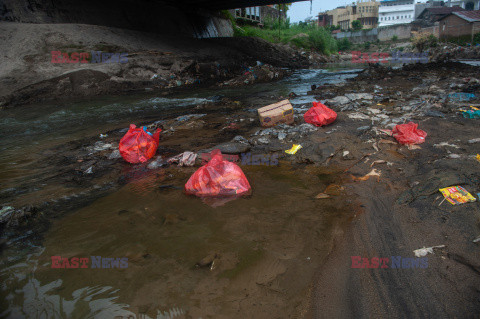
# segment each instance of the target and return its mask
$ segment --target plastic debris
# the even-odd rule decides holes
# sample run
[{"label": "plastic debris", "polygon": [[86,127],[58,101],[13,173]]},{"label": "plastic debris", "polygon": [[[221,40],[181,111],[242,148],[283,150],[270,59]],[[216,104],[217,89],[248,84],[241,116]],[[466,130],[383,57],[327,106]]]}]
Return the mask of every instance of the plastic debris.
[{"label": "plastic debris", "polygon": [[420,144],[425,142],[425,137],[428,135],[425,131],[418,129],[418,124],[412,122],[408,122],[410,123],[404,124],[396,125],[392,131],[393,136],[399,143],[404,144]]},{"label": "plastic debris", "polygon": [[299,144],[293,144],[292,148],[288,150],[285,151],[285,153],[290,154],[296,154],[297,151],[303,147]]},{"label": "plastic debris", "polygon": [[313,106],[304,114],[304,119],[306,123],[312,124],[316,126],[322,126],[330,124],[334,122],[337,117],[337,113],[323,104],[319,102],[313,102]]},{"label": "plastic debris", "polygon": [[100,134],[99,137],[102,138],[108,137],[108,135],[106,134]]},{"label": "plastic debris", "polygon": [[444,245],[438,245],[440,246],[424,247],[413,251],[416,257],[423,257],[427,255],[429,253],[434,254],[433,248],[443,248],[446,246]]},{"label": "plastic debris", "polygon": [[197,154],[192,152],[187,151],[168,159],[168,163],[178,163],[178,166],[193,166],[197,157]]},{"label": "plastic debris", "polygon": [[472,241],[475,243],[480,242],[480,236],[477,237],[477,238]]},{"label": "plastic debris", "polygon": [[153,136],[147,134],[146,130],[140,128],[136,128],[135,124],[131,124],[129,130],[121,140],[119,144],[119,150],[121,155],[127,162],[132,163],[141,163],[145,162],[149,159],[154,156],[157,150],[159,141],[159,136],[162,129],[157,129]]},{"label": "plastic debris", "polygon": [[475,94],[471,93],[458,92],[460,93],[456,93],[450,94],[449,93],[448,98],[455,101],[468,101],[475,98]]},{"label": "plastic debris", "polygon": [[476,156],[476,160],[480,162],[480,154],[477,154]]},{"label": "plastic debris", "polygon": [[319,199],[323,199],[330,198],[330,195],[324,193],[320,193],[314,198]]},{"label": "plastic debris", "polygon": [[212,152],[213,157],[207,164],[199,168],[189,179],[185,185],[185,193],[195,195],[200,197],[205,196],[219,196],[246,195],[251,191],[251,187],[241,168],[236,164],[223,159],[221,152],[217,149]]},{"label": "plastic debris", "polygon": [[356,177],[352,175],[351,175],[354,181],[365,181],[369,179],[370,177],[375,176],[377,177],[377,180],[378,182],[381,175],[381,171],[377,171],[376,169],[372,169],[369,173],[361,177]]},{"label": "plastic debris", "polygon": [[464,204],[462,203],[472,202],[476,201],[476,198],[471,195],[466,189],[460,186],[450,186],[452,187],[443,188],[438,190],[443,194],[445,200],[449,202],[453,205]]}]

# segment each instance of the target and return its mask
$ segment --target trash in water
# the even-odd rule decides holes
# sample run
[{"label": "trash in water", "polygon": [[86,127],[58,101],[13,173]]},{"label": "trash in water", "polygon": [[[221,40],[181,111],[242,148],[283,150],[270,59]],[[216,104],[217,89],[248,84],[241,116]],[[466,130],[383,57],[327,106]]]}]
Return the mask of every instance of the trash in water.
[{"label": "trash in water", "polygon": [[335,121],[337,117],[337,113],[323,104],[319,102],[313,102],[313,106],[304,114],[304,119],[306,123],[312,124],[316,126],[322,126],[330,124]]},{"label": "trash in water", "polygon": [[223,159],[221,152],[217,149],[212,152],[213,157],[207,164],[199,168],[189,179],[185,185],[185,193],[200,196],[219,196],[242,195],[246,195],[251,191],[251,187],[241,168],[236,164]]},{"label": "trash in water", "polygon": [[410,123],[396,125],[392,131],[393,136],[399,143],[404,144],[420,144],[424,142],[427,135],[425,131],[418,129],[418,124],[412,122],[408,122]]},{"label": "trash in water", "polygon": [[456,93],[450,94],[449,93],[448,98],[455,101],[468,101],[475,98],[475,94],[471,93],[458,92],[460,93]]},{"label": "trash in water", "polygon": [[145,162],[149,159],[154,156],[157,150],[159,141],[159,136],[162,129],[157,129],[155,133],[151,136],[152,135],[147,134],[146,130],[141,128],[136,128],[135,124],[131,124],[129,130],[121,140],[119,144],[119,150],[121,155],[127,162],[132,163],[141,163]]},{"label": "trash in water", "polygon": [[462,203],[472,202],[476,201],[476,198],[471,195],[466,189],[460,186],[450,186],[452,187],[443,188],[438,190],[443,194],[445,200],[449,202],[453,205],[464,204]]},{"label": "trash in water", "polygon": [[443,248],[446,246],[444,245],[438,245],[440,246],[424,247],[413,251],[416,257],[423,257],[425,256],[429,253],[433,254],[433,248]]},{"label": "trash in water", "polygon": [[476,119],[480,119],[480,109],[476,108],[472,106],[469,107],[473,109],[471,110],[459,110],[463,116],[465,118]]},{"label": "trash in water", "polygon": [[372,171],[365,175],[361,177],[356,177],[352,175],[351,175],[354,181],[365,181],[369,179],[370,177],[375,176],[377,177],[377,181],[379,181],[381,175],[381,171],[377,171],[376,169],[372,169]]},{"label": "trash in water", "polygon": [[178,163],[178,166],[193,166],[197,157],[197,154],[192,152],[187,151],[168,159],[168,163]]},{"label": "trash in water", "polygon": [[258,113],[261,124],[264,127],[271,127],[275,125],[280,123],[293,124],[294,120],[293,113],[293,108],[289,100],[284,100],[277,103],[266,106],[258,109]]},{"label": "trash in water", "polygon": [[291,155],[296,154],[297,151],[303,147],[299,144],[293,144],[292,148],[288,150],[284,151],[286,152],[284,153],[293,154]]}]

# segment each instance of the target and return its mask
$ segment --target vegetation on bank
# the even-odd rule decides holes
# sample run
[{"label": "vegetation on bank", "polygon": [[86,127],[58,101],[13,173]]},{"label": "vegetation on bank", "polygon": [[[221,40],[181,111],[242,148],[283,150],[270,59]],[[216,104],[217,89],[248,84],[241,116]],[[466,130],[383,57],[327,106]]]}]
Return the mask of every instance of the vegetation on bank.
[{"label": "vegetation on bank", "polygon": [[256,26],[248,25],[241,26],[234,25],[234,35],[239,37],[243,36],[248,37],[258,37],[270,42],[275,43],[291,44],[304,49],[310,50],[310,49],[318,51],[326,55],[335,54],[338,50],[337,41],[331,36],[331,31],[324,28],[320,28],[314,25],[303,23],[298,23],[291,24],[288,18],[284,21],[272,20],[266,20],[262,29]]}]

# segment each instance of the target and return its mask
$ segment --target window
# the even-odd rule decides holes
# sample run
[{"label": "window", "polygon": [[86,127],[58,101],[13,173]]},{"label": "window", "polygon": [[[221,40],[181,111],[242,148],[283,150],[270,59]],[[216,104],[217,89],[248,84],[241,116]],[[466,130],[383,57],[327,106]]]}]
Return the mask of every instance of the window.
[{"label": "window", "polygon": [[399,16],[396,17],[398,21],[399,17]]}]

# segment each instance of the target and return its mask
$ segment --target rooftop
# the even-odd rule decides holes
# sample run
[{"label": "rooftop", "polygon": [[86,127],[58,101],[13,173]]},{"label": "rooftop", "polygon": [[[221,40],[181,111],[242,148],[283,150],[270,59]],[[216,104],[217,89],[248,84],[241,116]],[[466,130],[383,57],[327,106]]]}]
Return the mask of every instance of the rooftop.
[{"label": "rooftop", "polygon": [[451,13],[454,14],[463,19],[468,21],[469,22],[479,22],[480,20],[480,10],[476,10],[474,11],[467,11],[455,12]]}]

